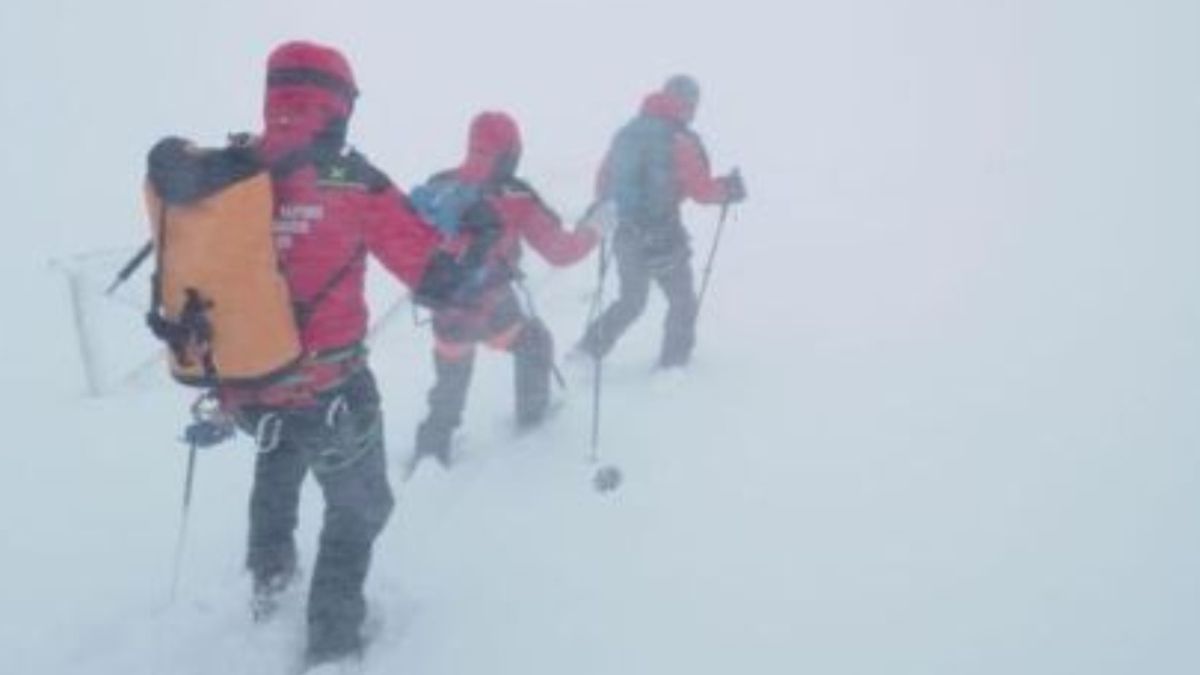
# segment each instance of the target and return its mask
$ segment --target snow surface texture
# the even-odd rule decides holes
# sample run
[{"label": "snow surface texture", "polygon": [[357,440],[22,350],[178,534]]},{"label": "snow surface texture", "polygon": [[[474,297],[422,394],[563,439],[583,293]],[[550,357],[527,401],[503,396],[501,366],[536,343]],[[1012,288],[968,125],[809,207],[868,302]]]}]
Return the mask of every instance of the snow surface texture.
[{"label": "snow surface texture", "polygon": [[[167,605],[185,454],[177,440],[189,393],[151,380],[119,383],[107,397],[86,397],[65,282],[45,261],[85,251],[131,247],[145,235],[138,189],[144,150],[162,133],[185,132],[214,143],[228,130],[256,128],[264,56],[279,39],[308,36],[347,47],[364,90],[352,138],[405,186],[460,158],[467,119],[482,107],[511,109],[526,130],[525,173],[564,214],[584,208],[596,160],[642,94],[679,69],[696,74],[706,90],[698,122],[718,169],[742,165],[752,197],[729,225],[702,321],[696,364],[684,374],[650,376],[662,307],[658,300],[613,357],[606,381],[602,454],[625,472],[622,488],[604,497],[590,489],[588,374],[573,371],[565,408],[537,435],[511,437],[508,359],[483,353],[465,428],[466,462],[449,475],[427,466],[402,486],[396,517],[380,540],[369,589],[380,625],[365,672],[433,675],[737,673],[908,674],[1200,673],[1200,301],[1200,5],[1194,2],[853,0],[835,3],[665,1],[352,2],[14,2],[0,6],[5,244],[0,261],[4,468],[0,477],[0,671],[27,674],[284,673],[301,645],[302,593],[267,627],[250,624],[241,559],[252,452],[246,440],[201,455],[178,596]],[[392,474],[407,455],[430,379],[429,336],[402,316],[379,335],[373,362],[384,386]],[[579,336],[593,273],[591,263],[560,273],[531,263],[543,312],[564,349]],[[113,301],[92,306],[118,337],[100,348],[118,375],[150,351],[137,313]],[[321,500],[308,486],[300,542],[311,557]],[[688,211],[699,252],[711,241],[714,210]],[[387,308],[396,288],[380,274],[371,279],[372,306]],[[142,284],[122,296],[141,303]]]}]

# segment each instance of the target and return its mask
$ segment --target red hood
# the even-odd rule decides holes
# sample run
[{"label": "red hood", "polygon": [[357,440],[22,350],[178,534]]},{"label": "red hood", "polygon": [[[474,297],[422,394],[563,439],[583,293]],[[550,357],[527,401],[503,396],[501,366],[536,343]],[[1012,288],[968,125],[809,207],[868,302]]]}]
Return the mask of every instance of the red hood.
[{"label": "red hood", "polygon": [[[506,168],[511,174],[521,151],[521,142],[520,133],[516,123],[509,115],[501,112],[485,112],[475,116],[470,128],[467,155],[459,170],[460,177],[467,182],[481,183],[491,179],[498,168]],[[503,163],[511,163],[511,167],[499,167]]]},{"label": "red hood", "polygon": [[688,124],[692,117],[694,110],[691,104],[682,98],[666,92],[656,92],[646,97],[643,102],[641,110],[642,114],[672,120],[684,124]]}]

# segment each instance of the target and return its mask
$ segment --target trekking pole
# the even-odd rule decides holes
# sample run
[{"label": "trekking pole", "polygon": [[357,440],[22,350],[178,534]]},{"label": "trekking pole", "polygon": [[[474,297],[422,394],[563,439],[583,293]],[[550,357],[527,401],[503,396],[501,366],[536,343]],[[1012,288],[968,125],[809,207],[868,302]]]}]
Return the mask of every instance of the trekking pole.
[{"label": "trekking pole", "polygon": [[[525,283],[522,275],[514,274],[514,279],[517,287],[523,298],[529,313],[534,320],[545,325],[541,319],[536,307],[532,294]],[[567,390],[567,385],[565,379],[555,359],[551,356],[551,371],[556,381],[562,390]]]},{"label": "trekking pole", "polygon": [[[599,463],[600,421],[603,367],[603,356],[595,354],[593,388],[593,412],[591,446],[588,462],[593,465]],[[597,468],[592,479],[593,489],[602,494],[611,492],[619,487],[623,478],[621,471],[616,465],[608,464]],[[598,321],[603,301],[603,291],[609,262],[607,245],[602,240],[600,253],[598,283],[594,301],[594,312]],[[597,331],[602,330],[603,326],[598,326]],[[598,333],[598,338],[603,336]]]},{"label": "trekking pole", "polygon": [[190,443],[184,487],[181,516],[181,521],[175,549],[169,603],[173,604],[178,586],[183,551],[185,544],[189,521],[190,505],[193,485],[198,444],[197,440],[192,440]]},{"label": "trekking pole", "polygon": [[708,287],[715,258],[720,242],[722,233],[730,210],[728,202],[722,205],[717,230],[714,237],[714,240],[709,252],[704,270],[700,291],[698,295],[696,307],[696,316],[698,317]]},{"label": "trekking pole", "polygon": [[148,240],[136,253],[121,269],[114,280],[106,289],[105,294],[110,295],[120,286],[127,281],[132,274],[141,266],[153,250],[153,240]]},{"label": "trekking pole", "polygon": [[[600,422],[600,408],[602,389],[603,357],[597,353],[594,358],[593,397],[591,447],[589,458],[590,463],[597,463],[599,456]],[[589,325],[598,320],[603,303],[604,288],[609,261],[608,256],[609,252],[606,240],[602,240],[600,245],[597,288],[594,295]],[[602,325],[596,324],[598,331],[603,329]]]},{"label": "trekking pole", "polygon": [[381,315],[368,329],[365,341],[368,344],[373,344],[378,337],[393,321],[406,304],[411,304],[413,313],[415,318],[416,312],[416,305],[412,302],[411,294],[407,294],[400,296],[393,300],[391,304]]}]

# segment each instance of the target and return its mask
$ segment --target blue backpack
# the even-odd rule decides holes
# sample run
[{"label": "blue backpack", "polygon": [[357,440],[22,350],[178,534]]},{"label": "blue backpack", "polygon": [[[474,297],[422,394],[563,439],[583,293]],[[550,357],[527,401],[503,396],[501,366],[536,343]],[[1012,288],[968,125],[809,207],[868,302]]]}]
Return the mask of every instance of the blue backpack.
[{"label": "blue backpack", "polygon": [[443,172],[432,177],[411,191],[410,200],[419,215],[436,228],[445,240],[463,233],[470,237],[470,243],[458,259],[457,264],[467,271],[467,280],[458,293],[457,303],[468,302],[489,288],[511,278],[511,271],[506,267],[487,263],[487,253],[502,238],[502,229],[496,215],[487,204],[484,186],[462,182],[453,172]]},{"label": "blue backpack", "polygon": [[663,119],[643,115],[636,118],[620,130],[612,142],[609,158],[610,182],[607,196],[616,201],[619,223],[643,230],[654,229],[678,222],[679,218],[678,204],[680,199],[672,153],[678,125]]},{"label": "blue backpack", "polygon": [[451,171],[434,176],[411,191],[410,199],[417,212],[427,221],[438,229],[445,238],[453,237],[462,231],[466,214],[484,197],[481,185],[463,183]]}]

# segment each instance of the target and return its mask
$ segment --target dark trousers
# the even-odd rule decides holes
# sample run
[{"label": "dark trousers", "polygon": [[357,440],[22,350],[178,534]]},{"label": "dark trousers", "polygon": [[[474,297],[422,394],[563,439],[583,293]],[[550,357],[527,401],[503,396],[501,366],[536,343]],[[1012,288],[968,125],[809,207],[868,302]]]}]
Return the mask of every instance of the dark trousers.
[{"label": "dark trousers", "polygon": [[372,374],[364,368],[342,385],[322,395],[317,405],[304,408],[257,408],[240,414],[243,428],[274,446],[260,447],[250,501],[250,523],[247,564],[257,583],[292,574],[297,560],[294,534],[297,524],[301,485],[310,468],[322,490],[325,501],[324,520],[310,587],[307,608],[309,657],[317,661],[355,652],[361,647],[360,629],[367,611],[363,590],[371,559],[373,543],[388,519],[395,503],[387,480],[382,418],[378,394]]},{"label": "dark trousers", "polygon": [[435,382],[428,395],[429,413],[418,428],[416,441],[418,453],[445,457],[453,432],[461,423],[472,376],[477,343],[486,342],[513,355],[515,413],[518,426],[525,427],[535,425],[543,419],[549,402],[553,364],[553,337],[540,320],[527,316],[521,309],[511,289],[507,289],[494,303],[484,307],[476,314],[439,313],[434,316],[434,331],[439,347],[434,351]]},{"label": "dark trousers", "polygon": [[680,365],[687,362],[694,347],[697,300],[690,260],[691,255],[686,237],[681,233],[655,242],[649,242],[628,231],[619,231],[614,239],[613,251],[616,258],[619,281],[618,298],[588,327],[581,343],[583,349],[594,357],[604,357],[644,310],[652,281],[658,284],[668,303],[659,363],[664,366]]}]

